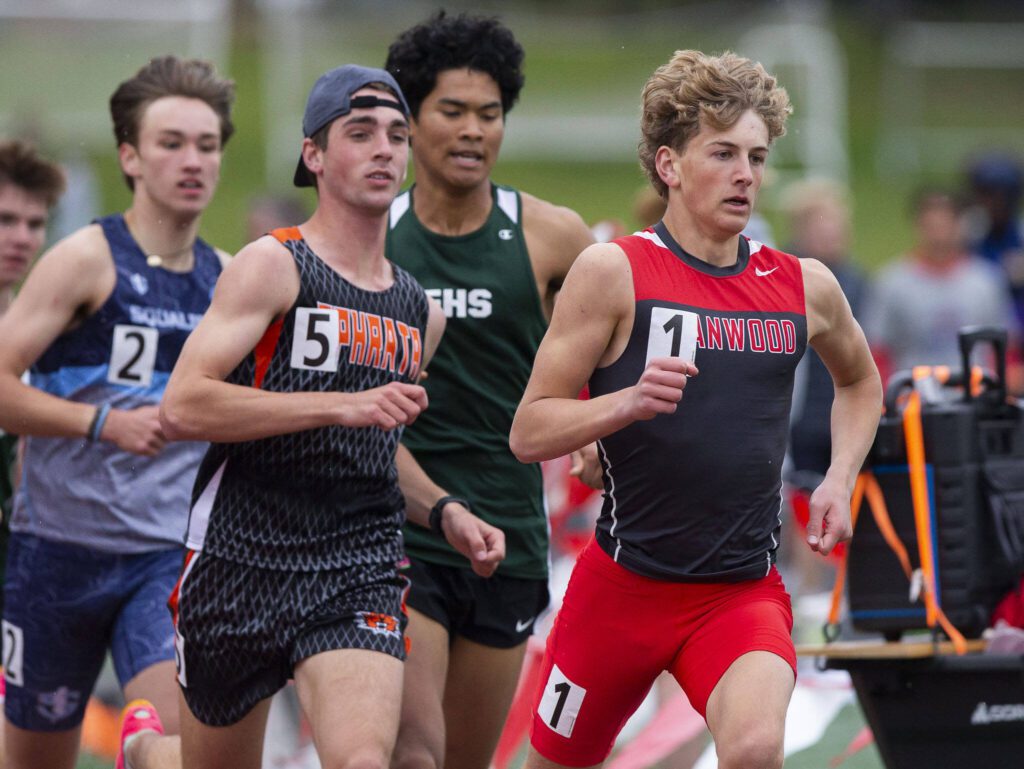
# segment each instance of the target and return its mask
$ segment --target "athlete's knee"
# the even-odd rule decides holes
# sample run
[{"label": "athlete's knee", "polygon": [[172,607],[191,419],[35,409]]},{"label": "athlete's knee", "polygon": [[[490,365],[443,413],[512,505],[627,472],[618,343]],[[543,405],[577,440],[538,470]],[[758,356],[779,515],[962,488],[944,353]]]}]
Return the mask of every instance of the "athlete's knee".
[{"label": "athlete's knee", "polygon": [[445,757],[446,727],[439,706],[436,719],[427,717],[421,713],[419,717],[408,717],[404,713],[390,763],[391,769],[443,769]]},{"label": "athlete's knee", "polygon": [[443,756],[439,756],[427,746],[422,744],[410,744],[400,739],[394,750],[390,764],[390,769],[443,769]]},{"label": "athlete's knee", "polygon": [[784,754],[782,737],[774,729],[753,727],[749,730],[715,745],[719,761],[719,769],[782,769]]},{"label": "athlete's knee", "polygon": [[373,747],[366,747],[348,751],[343,754],[339,752],[332,755],[320,756],[321,765],[322,769],[389,769],[390,752],[375,746]]}]

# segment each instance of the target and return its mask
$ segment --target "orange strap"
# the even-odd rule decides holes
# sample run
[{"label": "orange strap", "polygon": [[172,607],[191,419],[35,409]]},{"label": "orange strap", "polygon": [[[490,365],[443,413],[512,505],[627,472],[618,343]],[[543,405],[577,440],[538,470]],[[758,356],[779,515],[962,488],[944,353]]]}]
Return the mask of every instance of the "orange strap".
[{"label": "orange strap", "polygon": [[[965,654],[967,650],[966,640],[948,619],[935,598],[935,584],[930,510],[926,476],[920,393],[915,389],[910,395],[903,409],[903,423],[916,533],[924,585],[923,589],[928,627],[933,628],[937,621],[954,644],[957,654]],[[865,471],[858,475],[851,499],[851,526],[855,527],[861,504],[866,496],[879,532],[897,556],[908,579],[912,579],[912,571],[908,553],[899,538],[891,521],[880,486],[872,473]],[[837,576],[833,588],[826,635],[838,625],[842,593],[845,585],[847,559],[850,548],[847,548],[837,570]],[[918,366],[913,369],[912,375],[915,383],[932,375],[942,384],[949,380],[949,370],[945,367]],[[972,369],[970,386],[980,385],[980,378]]]},{"label": "orange strap", "polygon": [[908,580],[912,578],[912,569],[908,553],[896,531],[888,511],[881,488],[873,474],[868,473],[865,492],[873,514],[875,522],[884,539],[896,555]]},{"label": "orange strap", "polygon": [[[866,498],[876,524],[884,539],[897,556],[908,579],[912,578],[912,569],[907,551],[896,532],[891,520],[883,494],[876,478],[870,471],[863,471],[857,476],[851,500],[851,528],[855,528],[862,502]],[[845,584],[848,547],[839,564],[832,594],[828,620],[829,625],[834,626],[839,622],[841,599]]]},{"label": "orange strap", "polygon": [[921,401],[919,392],[913,391],[903,411],[904,434],[906,445],[913,508],[920,560],[923,576],[927,626],[934,627],[937,621],[953,642],[958,654],[965,654],[967,649],[965,639],[949,621],[936,600],[931,524],[925,466],[923,431],[921,419]]},{"label": "orange strap", "polygon": [[[827,618],[826,633],[826,640],[830,640],[829,635],[829,628],[837,628],[839,621],[841,599],[845,584],[847,561],[850,548],[848,545],[842,555],[837,569],[836,578],[833,586],[830,607]],[[858,474],[851,498],[851,530],[855,531],[856,524],[864,493],[866,477],[869,473],[865,471]]]}]

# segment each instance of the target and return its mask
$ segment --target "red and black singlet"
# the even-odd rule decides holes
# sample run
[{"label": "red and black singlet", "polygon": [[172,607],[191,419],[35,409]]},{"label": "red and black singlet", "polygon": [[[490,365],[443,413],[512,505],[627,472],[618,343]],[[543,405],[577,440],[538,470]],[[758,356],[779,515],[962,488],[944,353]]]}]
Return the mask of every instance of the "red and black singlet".
[{"label": "red and black singlet", "polygon": [[682,330],[697,325],[695,363],[700,373],[689,380],[676,413],[634,423],[598,442],[604,473],[604,503],[597,525],[597,540],[604,550],[627,569],[650,577],[679,581],[737,581],[763,577],[774,563],[781,520],[781,468],[786,448],[794,371],[806,347],[807,331],[802,273],[798,258],[741,237],[736,264],[717,268],[685,252],[662,225],[614,241],[630,259],[635,295],[635,319],[627,347],[617,361],[592,373],[590,393],[595,397],[635,385],[650,358],[678,352]]}]

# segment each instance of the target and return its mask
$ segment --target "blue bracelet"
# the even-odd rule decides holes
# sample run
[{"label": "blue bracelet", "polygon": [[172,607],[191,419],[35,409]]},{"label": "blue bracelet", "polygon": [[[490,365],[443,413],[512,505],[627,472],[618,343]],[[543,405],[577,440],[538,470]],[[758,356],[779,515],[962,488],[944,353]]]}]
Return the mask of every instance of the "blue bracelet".
[{"label": "blue bracelet", "polygon": [[94,442],[99,440],[106,419],[111,409],[110,404],[103,404],[98,407],[90,425],[87,435],[88,440]]}]

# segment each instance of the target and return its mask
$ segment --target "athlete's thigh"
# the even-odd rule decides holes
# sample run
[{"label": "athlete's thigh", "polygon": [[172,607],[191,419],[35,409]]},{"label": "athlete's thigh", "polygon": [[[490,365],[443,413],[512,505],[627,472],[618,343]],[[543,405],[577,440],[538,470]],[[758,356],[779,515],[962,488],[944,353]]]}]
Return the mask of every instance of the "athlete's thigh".
[{"label": "athlete's thigh", "polygon": [[342,760],[351,763],[385,766],[390,759],[397,734],[402,695],[403,662],[406,657],[405,631],[406,617],[402,605],[402,597],[407,583],[397,573],[393,564],[381,563],[360,568],[357,575],[349,571],[335,575],[329,573],[318,576],[328,597],[307,618],[307,626],[297,637],[291,651],[297,691],[304,711],[311,723],[318,752],[324,765],[331,766]]},{"label": "athlete's thigh", "polygon": [[688,636],[670,670],[682,686],[694,708],[706,718],[710,695],[732,664],[750,652],[770,652],[790,667],[790,677],[795,676],[796,657],[791,635],[793,621],[789,597],[777,571],[773,569],[768,576],[758,580],[740,583],[696,586],[709,592],[704,612],[695,628]]},{"label": "athlete's thigh", "polygon": [[325,651],[302,660],[295,667],[296,688],[303,710],[311,725],[315,744],[322,763],[326,766],[333,766],[343,758],[358,764],[365,760],[371,765],[387,766],[397,735],[402,693],[403,662],[395,656],[371,650],[348,648]]},{"label": "athlete's thigh", "polygon": [[229,726],[211,727],[198,720],[192,713],[183,696],[179,695],[179,705],[181,732],[182,769],[260,769],[262,762],[263,740],[271,700],[266,699],[258,703],[238,721]]},{"label": "athlete's thigh", "polygon": [[413,609],[409,609],[406,634],[410,641],[410,647],[405,663],[400,725],[393,763],[397,767],[409,765],[422,766],[425,758],[439,767],[444,762],[445,715],[442,705],[449,658],[449,633],[443,625]]},{"label": "athlete's thigh", "polygon": [[57,732],[40,732],[20,729],[9,722],[5,721],[4,726],[3,769],[71,769],[76,763],[82,729],[81,725],[68,730]]},{"label": "athlete's thigh", "polygon": [[669,613],[661,594],[667,585],[632,574],[613,562],[594,542],[579,557],[548,641],[541,673],[541,689],[535,694],[531,744],[542,756],[557,763],[578,766],[598,764],[606,758],[620,729],[646,696],[658,673],[668,665],[678,645],[664,619]]},{"label": "athlete's thigh", "polygon": [[444,710],[447,729],[445,769],[487,769],[501,734],[518,682],[526,649],[526,642],[511,648],[498,648],[486,646],[456,635],[451,650],[446,688],[444,695]]},{"label": "athlete's thigh", "polygon": [[452,643],[444,705],[448,730],[445,769],[486,769],[499,740],[518,683],[526,648],[536,618],[549,604],[549,595],[546,580],[516,578],[497,574],[485,580],[467,568],[458,570],[472,601],[463,621],[452,628]]},{"label": "athlete's thigh", "polygon": [[3,636],[4,675],[7,686],[5,712],[8,720],[19,729],[43,732],[65,732],[80,726],[86,705],[103,662],[121,587],[117,578],[116,558],[84,548],[49,541],[34,536],[17,534],[12,537],[5,586],[6,597]]}]

